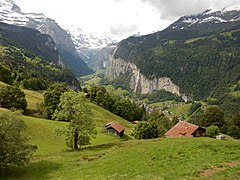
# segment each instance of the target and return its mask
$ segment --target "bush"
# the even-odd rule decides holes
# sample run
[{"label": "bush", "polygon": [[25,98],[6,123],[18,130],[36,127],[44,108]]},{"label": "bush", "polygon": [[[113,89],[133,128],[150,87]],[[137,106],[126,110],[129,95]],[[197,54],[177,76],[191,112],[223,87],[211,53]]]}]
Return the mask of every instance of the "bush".
[{"label": "bush", "polygon": [[224,119],[224,113],[220,108],[216,107],[208,107],[205,111],[201,118],[202,124],[202,126],[207,127],[213,125],[220,127],[222,127],[223,126],[225,122]]},{"label": "bush", "polygon": [[227,134],[234,138],[239,139],[240,137],[240,127],[239,127],[235,125],[230,125],[227,129]]},{"label": "bush", "polygon": [[18,165],[18,166],[25,165],[28,163],[34,151],[36,151],[37,147],[32,145],[28,144],[28,140],[26,136],[22,133],[26,130],[26,125],[23,120],[22,121],[19,117],[20,114],[17,112],[13,113],[7,112],[0,112],[0,138],[1,136],[0,143],[0,167],[6,167]]},{"label": "bush", "polygon": [[63,93],[69,90],[69,89],[66,84],[53,84],[48,88],[44,94],[44,106],[46,107],[47,113],[48,118],[51,119],[52,117],[52,116],[57,109],[58,106],[60,102],[60,98]]},{"label": "bush", "polygon": [[132,136],[133,136],[137,139],[149,139],[158,138],[160,136],[160,132],[157,126],[148,122],[144,121],[136,125],[134,131],[132,132]]},{"label": "bush", "polygon": [[8,84],[12,84],[13,82],[12,74],[11,70],[1,64],[0,65],[0,81],[2,81]]},{"label": "bush", "polygon": [[0,105],[1,107],[10,109],[13,108],[17,109],[21,109],[25,111],[27,106],[27,103],[24,92],[19,88],[15,86],[8,86],[0,90]]},{"label": "bush", "polygon": [[215,137],[218,135],[219,135],[220,131],[218,127],[213,125],[212,125],[208,127],[207,126],[206,132],[206,136],[214,138]]},{"label": "bush", "polygon": [[39,78],[28,78],[30,79],[25,79],[22,81],[21,82],[22,87],[26,89],[35,90],[46,90],[47,88],[47,84],[43,79]]}]

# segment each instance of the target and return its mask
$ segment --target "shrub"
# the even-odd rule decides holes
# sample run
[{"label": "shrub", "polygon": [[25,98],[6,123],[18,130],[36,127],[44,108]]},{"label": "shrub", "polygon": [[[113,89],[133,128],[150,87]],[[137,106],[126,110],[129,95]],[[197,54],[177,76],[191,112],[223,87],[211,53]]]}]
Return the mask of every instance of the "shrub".
[{"label": "shrub", "polygon": [[17,109],[21,109],[25,111],[27,106],[27,103],[24,92],[19,88],[15,86],[8,86],[0,90],[0,105],[1,107],[10,109],[13,108]]},{"label": "shrub", "polygon": [[230,125],[227,129],[227,134],[234,138],[239,139],[240,137],[240,127],[239,127],[235,125]]},{"label": "shrub", "polygon": [[206,136],[211,137],[213,138],[217,136],[220,132],[219,128],[216,126],[212,125],[208,127],[207,126],[206,132]]},{"label": "shrub", "polygon": [[137,139],[149,139],[158,138],[160,136],[160,132],[157,126],[146,121],[143,121],[136,125],[134,131],[133,130],[132,135]]},{"label": "shrub", "polygon": [[33,152],[36,151],[37,147],[32,145],[28,144],[28,140],[26,136],[22,133],[26,130],[26,125],[22,119],[18,116],[21,115],[17,112],[12,113],[8,112],[0,112],[0,138],[1,136],[0,145],[0,167],[7,167],[15,165],[21,166],[22,165],[26,165],[29,161],[32,156]]}]

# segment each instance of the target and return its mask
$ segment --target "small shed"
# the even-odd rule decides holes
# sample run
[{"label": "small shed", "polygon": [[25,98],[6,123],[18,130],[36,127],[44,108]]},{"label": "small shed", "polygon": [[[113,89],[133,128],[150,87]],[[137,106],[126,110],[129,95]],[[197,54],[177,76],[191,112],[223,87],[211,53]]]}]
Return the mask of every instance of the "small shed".
[{"label": "small shed", "polygon": [[179,121],[177,124],[168,131],[165,134],[166,137],[200,137],[205,136],[206,129],[205,131],[205,129],[193,124],[183,121]]},{"label": "small shed", "polygon": [[215,137],[217,138],[215,139],[221,140],[225,140],[225,136],[223,135],[219,135]]},{"label": "small shed", "polygon": [[108,134],[112,134],[118,136],[118,137],[122,137],[124,134],[124,130],[125,130],[124,126],[117,122],[113,122],[115,121],[111,122],[105,125],[106,130]]},{"label": "small shed", "polygon": [[135,125],[139,123],[139,122],[140,121],[136,120],[132,122],[132,124],[136,124]]}]

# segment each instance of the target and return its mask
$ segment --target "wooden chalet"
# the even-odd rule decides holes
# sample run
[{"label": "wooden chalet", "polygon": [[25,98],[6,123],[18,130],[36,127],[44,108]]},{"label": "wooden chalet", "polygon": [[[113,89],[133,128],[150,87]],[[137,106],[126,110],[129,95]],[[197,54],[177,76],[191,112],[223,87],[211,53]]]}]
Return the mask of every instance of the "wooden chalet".
[{"label": "wooden chalet", "polygon": [[177,124],[168,131],[165,134],[166,137],[171,137],[175,138],[182,137],[200,137],[205,136],[206,129],[205,131],[205,129],[193,124],[183,121],[179,121]]},{"label": "wooden chalet", "polygon": [[124,126],[117,122],[111,122],[107,124],[106,123],[105,127],[108,134],[112,134],[117,136],[120,137],[124,135],[124,130],[125,130]]}]

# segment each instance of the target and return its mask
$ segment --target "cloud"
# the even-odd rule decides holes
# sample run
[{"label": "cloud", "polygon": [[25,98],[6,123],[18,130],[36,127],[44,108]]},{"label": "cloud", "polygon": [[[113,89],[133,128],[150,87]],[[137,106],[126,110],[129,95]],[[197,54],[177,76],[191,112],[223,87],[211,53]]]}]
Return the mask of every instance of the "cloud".
[{"label": "cloud", "polygon": [[114,26],[111,26],[109,29],[110,33],[115,35],[117,36],[121,36],[125,34],[132,34],[137,31],[138,27],[137,24],[125,25],[127,24],[120,23]]},{"label": "cloud", "polygon": [[27,12],[44,13],[46,16],[56,20],[59,24],[70,25],[74,25],[89,33],[100,35],[112,34],[118,36],[126,37],[139,32],[142,34],[147,34],[157,30],[161,30],[165,28],[180,17],[184,15],[196,14],[202,12],[210,7],[223,9],[224,7],[236,4],[240,4],[240,0],[102,0],[104,1],[96,0],[70,0],[66,1],[62,0],[13,0],[19,5],[23,12]]},{"label": "cloud", "polygon": [[142,0],[141,1],[152,6],[158,10],[161,15],[161,18],[167,20],[173,20],[181,16],[186,15],[196,14],[202,12],[208,8],[221,9],[225,7],[237,4],[240,4],[240,1],[238,0],[189,0],[187,1],[185,0]]}]

